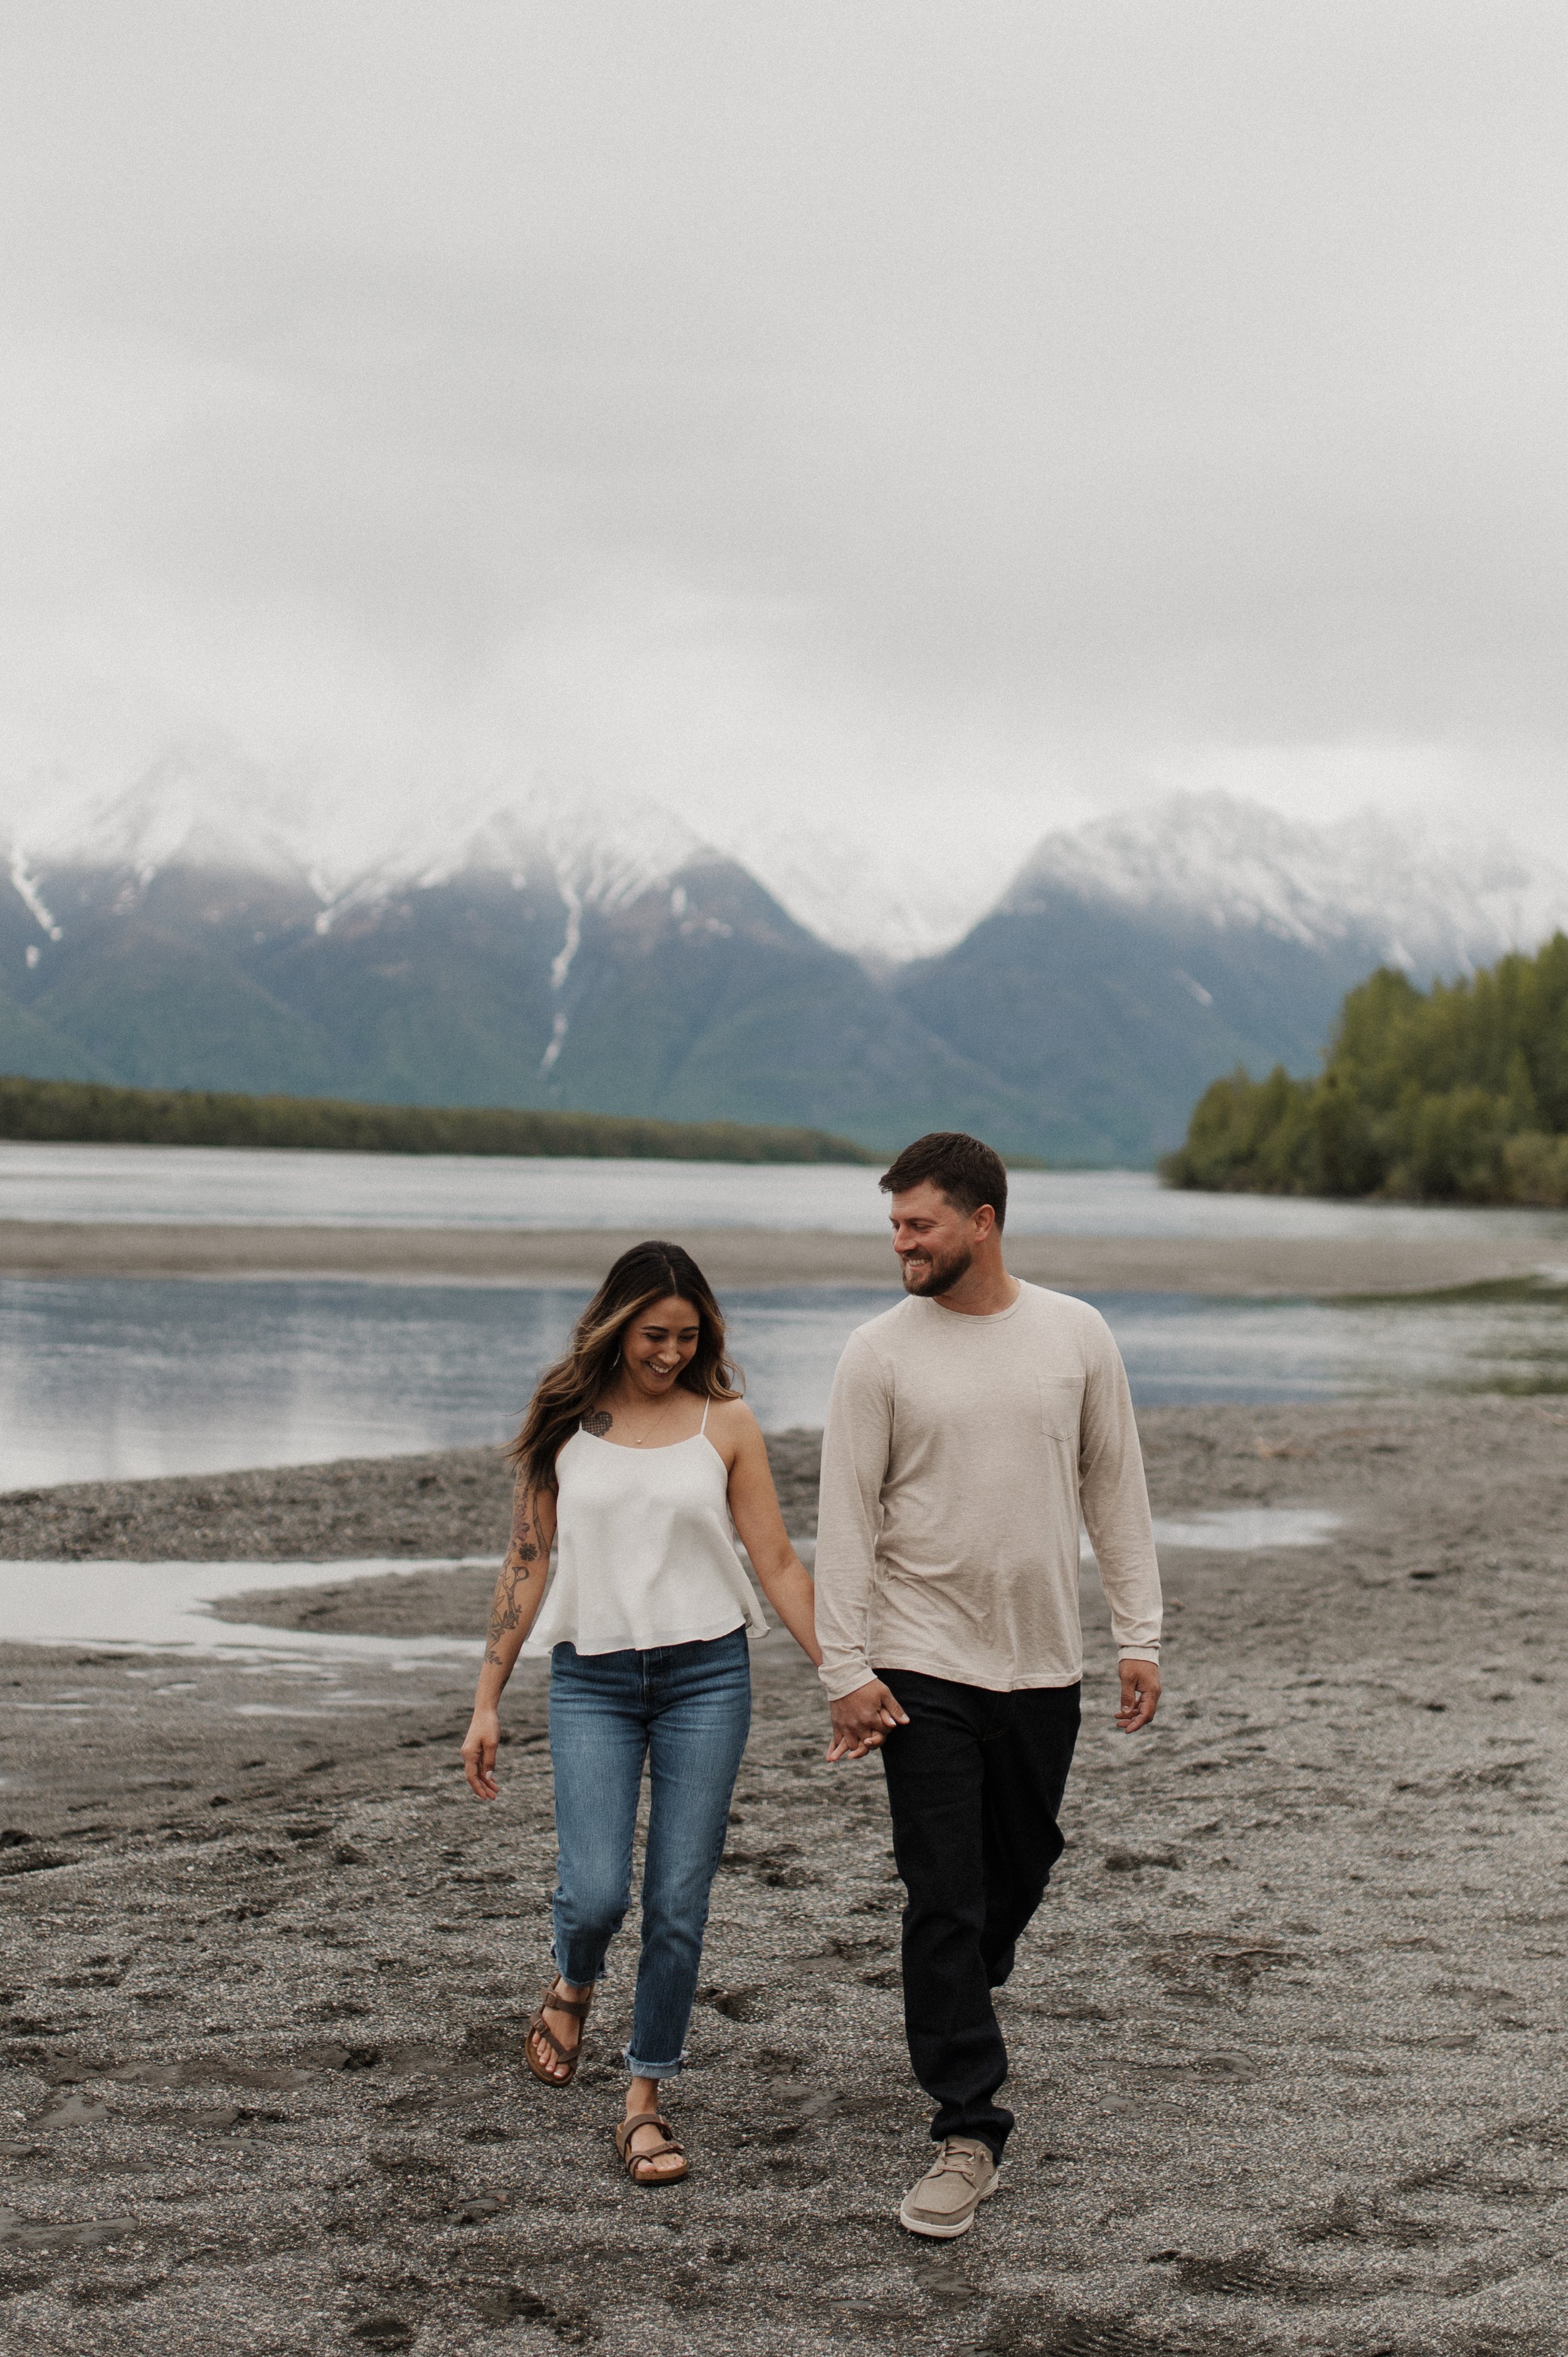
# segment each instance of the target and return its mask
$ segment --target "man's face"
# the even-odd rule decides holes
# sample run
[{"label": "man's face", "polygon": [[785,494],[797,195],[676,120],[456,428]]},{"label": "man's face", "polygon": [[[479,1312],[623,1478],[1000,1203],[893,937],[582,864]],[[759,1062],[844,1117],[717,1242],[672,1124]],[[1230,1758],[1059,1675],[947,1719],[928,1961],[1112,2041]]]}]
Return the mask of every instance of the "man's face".
[{"label": "man's face", "polygon": [[975,1244],[993,1222],[989,1206],[971,1215],[955,1207],[932,1181],[925,1181],[891,1198],[890,1211],[894,1248],[901,1265],[906,1292],[923,1297],[938,1297],[949,1291],[971,1268]]}]

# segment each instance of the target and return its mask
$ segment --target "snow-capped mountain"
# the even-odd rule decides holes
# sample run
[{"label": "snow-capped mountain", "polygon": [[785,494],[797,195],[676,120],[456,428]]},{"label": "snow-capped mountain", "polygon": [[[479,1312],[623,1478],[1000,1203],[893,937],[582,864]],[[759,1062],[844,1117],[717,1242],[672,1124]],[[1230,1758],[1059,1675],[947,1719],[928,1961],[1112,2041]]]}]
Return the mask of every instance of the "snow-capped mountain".
[{"label": "snow-capped mountain", "polygon": [[1056,1135],[1080,1141],[1066,1150],[1094,1160],[1118,1154],[1143,1160],[1182,1134],[1189,1107],[1209,1080],[1240,1063],[1259,1073],[1279,1061],[1298,1073],[1315,1068],[1346,992],[1380,963],[1401,963],[1420,980],[1487,963],[1509,947],[1534,948],[1568,912],[1568,878],[1530,868],[1506,845],[1446,846],[1370,817],[1314,828],[1230,795],[1177,796],[1155,808],[1046,836],[992,910],[948,954],[908,967],[895,985],[902,1004],[952,1047],[1030,1098]]},{"label": "snow-capped mountain", "polygon": [[[346,809],[211,742],[173,753],[80,821],[34,826],[10,844],[0,878],[0,1070],[156,1084],[811,1123],[885,1146],[926,1126],[975,1127],[1005,1147],[1071,1161],[1146,1160],[1180,1138],[1192,1101],[1220,1071],[1313,1068],[1345,991],[1380,961],[1454,974],[1568,922],[1568,881],[1496,845],[1459,848],[1373,818],[1315,828],[1230,795],[1187,795],[1142,812],[1048,834],[956,942],[941,925],[926,863],[875,879],[849,839],[800,837],[791,871],[776,841],[756,865],[703,839],[666,809],[560,780],[430,792],[418,822],[381,817],[368,792]],[[843,949],[856,908],[866,917],[856,958]],[[832,941],[801,919],[822,908]],[[976,888],[950,877],[955,906]]]},{"label": "snow-capped mountain", "polygon": [[1493,837],[1447,841],[1366,813],[1325,827],[1290,821],[1265,806],[1215,791],[1182,794],[1149,809],[1047,835],[996,905],[1003,911],[1021,914],[1047,908],[1062,893],[1170,920],[1196,920],[1218,933],[1257,931],[1305,945],[1371,944],[1380,959],[1418,970],[1461,971],[1514,947],[1531,949],[1568,918],[1568,874],[1526,860],[1517,847]]},{"label": "snow-capped mountain", "polygon": [[332,882],[317,868],[329,913],[364,908],[403,893],[447,887],[465,877],[505,879],[516,891],[548,881],[571,906],[627,908],[647,892],[664,889],[686,869],[718,864],[721,855],[674,815],[652,801],[621,797],[612,801],[591,787],[568,782],[456,801],[403,832],[379,857]]},{"label": "snow-capped mountain", "polygon": [[249,777],[239,806],[205,800],[188,763],[169,762],[38,853],[18,844],[12,887],[0,886],[0,1070],[164,1085],[332,1094],[392,1102],[541,1105],[786,1122],[893,1135],[950,1118],[1021,1136],[1028,1109],[911,1018],[856,963],[798,925],[754,877],[656,805],[608,802],[573,785],[467,798],[433,794],[424,818],[380,843],[360,834],[356,857],[312,860],[310,834]]},{"label": "snow-capped mountain", "polygon": [[673,813],[646,798],[610,797],[579,781],[528,782],[513,790],[435,794],[418,820],[345,824],[339,810],[324,827],[322,801],[279,783],[225,740],[209,740],[172,749],[130,787],[52,823],[47,812],[10,832],[5,846],[19,889],[42,894],[45,879],[64,874],[113,878],[119,895],[144,893],[161,877],[259,878],[308,891],[320,907],[319,930],[407,894],[451,886],[460,878],[506,879],[514,889],[547,888],[560,892],[568,907],[621,909],[693,867],[720,864],[722,856]]},{"label": "snow-capped mountain", "polygon": [[92,872],[144,890],[159,874],[242,875],[310,890],[329,927],[338,916],[469,876],[558,889],[567,906],[623,908],[693,868],[731,861],[749,872],[796,921],[831,945],[886,968],[943,953],[990,914],[1036,911],[1063,894],[1165,920],[1196,920],[1218,933],[1255,931],[1305,945],[1373,944],[1377,955],[1418,970],[1461,971],[1511,946],[1532,947],[1568,918],[1568,876],[1493,836],[1460,840],[1367,813],[1326,825],[1309,824],[1229,793],[1193,793],[1044,835],[1010,882],[972,863],[961,875],[895,839],[874,856],[846,827],[806,827],[777,815],[729,830],[721,849],[661,804],[564,778],[434,794],[417,822],[377,820],[372,796],[358,797],[354,825],[344,823],[341,795],[275,780],[226,739],[209,737],[173,748],[129,788],[59,824],[38,816],[5,845],[19,889],[48,906],[45,880],[64,869]]},{"label": "snow-capped mountain", "polygon": [[725,835],[725,848],[760,880],[793,918],[824,941],[883,971],[912,960],[939,954],[954,944],[991,908],[1006,876],[1007,863],[980,843],[957,858],[950,844],[935,851],[914,827],[909,837],[896,828],[873,844],[863,830],[816,821],[807,827],[792,813],[738,815]]},{"label": "snow-capped mountain", "polygon": [[27,828],[14,827],[12,850],[45,872],[67,869],[132,875],[144,886],[167,869],[241,873],[293,881],[307,875],[310,857],[276,814],[280,799],[277,784],[263,769],[224,740],[209,740],[173,748],[128,789],[55,820],[46,808]]}]

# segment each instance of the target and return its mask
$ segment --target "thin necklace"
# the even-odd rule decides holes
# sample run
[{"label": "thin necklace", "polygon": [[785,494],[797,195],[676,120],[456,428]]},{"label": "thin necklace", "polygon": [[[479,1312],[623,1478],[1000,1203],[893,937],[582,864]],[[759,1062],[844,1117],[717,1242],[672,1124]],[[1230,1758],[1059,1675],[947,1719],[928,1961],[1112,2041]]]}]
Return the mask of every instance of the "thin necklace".
[{"label": "thin necklace", "polygon": [[630,1445],[635,1448],[640,1448],[657,1426],[668,1408],[673,1396],[673,1390],[661,1403],[652,1420],[641,1437],[632,1441]]}]

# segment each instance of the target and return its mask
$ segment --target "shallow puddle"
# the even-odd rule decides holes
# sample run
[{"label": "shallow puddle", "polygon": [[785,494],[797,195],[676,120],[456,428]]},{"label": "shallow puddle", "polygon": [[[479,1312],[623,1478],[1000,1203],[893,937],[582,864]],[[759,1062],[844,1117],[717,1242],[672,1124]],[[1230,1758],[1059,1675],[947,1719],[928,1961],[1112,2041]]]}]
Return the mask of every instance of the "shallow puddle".
[{"label": "shallow puddle", "polygon": [[[0,1628],[8,1642],[180,1652],[232,1660],[339,1662],[375,1660],[408,1666],[436,1657],[473,1657],[480,1652],[480,1637],[387,1637],[286,1630],[216,1619],[210,1606],[259,1591],[347,1585],[355,1580],[462,1570],[489,1558],[402,1560],[354,1559],[322,1562],[158,1563],[27,1561],[0,1563]],[[1343,1518],[1322,1509],[1220,1509],[1186,1522],[1155,1521],[1155,1545],[1165,1549],[1200,1548],[1243,1553],[1327,1544]],[[92,1706],[64,1695],[33,1708],[67,1711]],[[809,1566],[815,1548],[802,1541],[799,1550]],[[1086,1559],[1093,1558],[1086,1537],[1081,1543]]]},{"label": "shallow puddle", "polygon": [[[1282,1549],[1326,1545],[1342,1526],[1345,1517],[1332,1511],[1308,1508],[1238,1508],[1215,1510],[1181,1521],[1155,1518],[1153,1528],[1156,1549],[1161,1553],[1195,1549],[1249,1554]],[[1093,1550],[1087,1534],[1080,1534],[1080,1555],[1087,1565],[1095,1562]]]},{"label": "shallow puddle", "polygon": [[8,1641],[50,1646],[87,1645],[110,1649],[175,1651],[223,1658],[328,1661],[375,1660],[411,1664],[432,1657],[478,1655],[481,1640],[424,1636],[395,1638],[298,1631],[216,1620],[207,1607],[251,1592],[343,1584],[350,1580],[461,1569],[464,1565],[445,1560],[397,1561],[361,1559],[319,1563],[244,1563],[10,1562],[0,1564],[0,1627]]},{"label": "shallow puddle", "polygon": [[1245,1508],[1215,1511],[1184,1522],[1155,1519],[1154,1528],[1157,1548],[1197,1548],[1249,1553],[1288,1547],[1325,1545],[1343,1525],[1344,1517],[1331,1511],[1305,1508]]}]

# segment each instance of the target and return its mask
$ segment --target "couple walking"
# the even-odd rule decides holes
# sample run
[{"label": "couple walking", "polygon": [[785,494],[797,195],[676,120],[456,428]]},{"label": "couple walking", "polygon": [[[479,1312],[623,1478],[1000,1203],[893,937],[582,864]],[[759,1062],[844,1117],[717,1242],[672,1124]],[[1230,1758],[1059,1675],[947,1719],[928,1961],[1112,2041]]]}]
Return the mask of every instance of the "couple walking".
[{"label": "couple walking", "polygon": [[1083,1302],[1012,1278],[1002,1258],[1007,1177],[993,1150],[963,1134],[936,1133],[907,1147],[883,1177],[907,1299],[852,1335],[835,1376],[824,1437],[814,1587],[786,1536],[758,1426],[738,1397],[717,1302],[688,1254],[654,1242],[622,1255],[579,1322],[569,1355],[542,1377],[516,1444],[517,1499],[463,1760],[475,1792],[494,1798],[499,1696],[526,1637],[551,1652],[550,1726],[559,1856],[552,1980],[524,2043],[530,2070],[549,2086],[569,2083],[608,1944],[628,1908],[638,1796],[646,1759],[651,1792],[627,2097],[614,2140],[634,2182],[657,2186],[686,2174],[687,2158],[660,2105],[660,2085],[681,2069],[708,1905],[750,1717],[747,1636],[765,1626],[731,1542],[733,1523],[769,1604],[819,1670],[832,1709],[831,1762],[882,1754],[904,1907],[902,1957],[907,2039],[916,2076],[934,2103],[934,2163],[903,2199],[903,2225],[936,2239],[961,2234],[993,2186],[1014,2115],[996,2101],[1008,2064],[993,2003],[1063,1846],[1057,1822],[1080,1715],[1079,1512],[1094,1544],[1120,1653],[1120,1728],[1146,1727],[1158,1703],[1159,1585],[1138,1441],[1122,1363],[1102,1318]]}]

